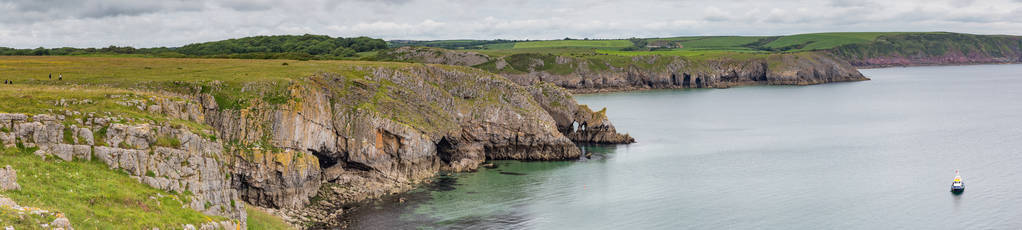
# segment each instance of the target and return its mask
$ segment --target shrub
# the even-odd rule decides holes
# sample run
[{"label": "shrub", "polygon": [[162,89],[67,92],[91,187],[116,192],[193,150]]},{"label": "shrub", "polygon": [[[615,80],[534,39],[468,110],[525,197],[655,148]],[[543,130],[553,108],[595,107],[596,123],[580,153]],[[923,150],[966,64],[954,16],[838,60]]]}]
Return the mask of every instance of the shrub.
[{"label": "shrub", "polygon": [[180,140],[175,137],[168,135],[162,135],[158,137],[157,138],[155,145],[158,146],[176,148],[180,148],[181,144]]},{"label": "shrub", "polygon": [[66,125],[63,130],[63,139],[66,144],[73,144],[74,142],[73,135],[73,131],[70,127],[66,127]]},{"label": "shrub", "polygon": [[104,126],[97,131],[93,133],[93,138],[96,146],[106,146],[107,144],[105,140],[105,138],[108,128],[107,126]]}]

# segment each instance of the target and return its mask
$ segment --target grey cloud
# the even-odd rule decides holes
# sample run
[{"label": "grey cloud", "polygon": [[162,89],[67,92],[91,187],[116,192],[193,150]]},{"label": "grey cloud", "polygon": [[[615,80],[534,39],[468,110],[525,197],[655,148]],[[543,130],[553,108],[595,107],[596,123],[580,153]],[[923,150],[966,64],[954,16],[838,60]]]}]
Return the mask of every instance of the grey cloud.
[{"label": "grey cloud", "polygon": [[138,15],[147,13],[175,11],[195,11],[201,8],[199,1],[181,0],[157,1],[106,0],[86,0],[82,1],[70,0],[3,0],[3,2],[12,6],[14,11],[12,14],[45,15],[45,18],[95,18],[110,17],[126,15]]},{"label": "grey cloud", "polygon": [[266,1],[244,0],[224,0],[218,3],[219,6],[229,8],[238,11],[260,11],[269,10],[273,8],[274,1]]},{"label": "grey cloud", "polygon": [[312,33],[336,36],[369,36],[391,39],[553,39],[568,37],[608,38],[701,35],[768,35],[832,31],[945,31],[1009,34],[1022,30],[1022,0],[988,0],[963,3],[956,0],[931,1],[927,0],[880,1],[874,0],[840,0],[818,1],[796,0],[761,1],[747,0],[728,1],[712,0],[639,0],[629,1],[595,0],[297,0],[284,2],[268,0],[179,0],[157,1],[101,0],[0,0],[0,42],[0,46],[27,48],[33,47],[130,45],[138,47],[175,46],[196,42],[259,35]]}]

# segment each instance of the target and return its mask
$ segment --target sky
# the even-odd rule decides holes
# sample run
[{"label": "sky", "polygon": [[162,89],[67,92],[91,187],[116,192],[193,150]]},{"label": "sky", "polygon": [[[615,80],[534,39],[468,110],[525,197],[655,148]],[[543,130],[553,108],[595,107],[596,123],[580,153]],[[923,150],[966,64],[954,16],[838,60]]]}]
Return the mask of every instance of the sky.
[{"label": "sky", "polygon": [[340,37],[367,36],[389,40],[488,39],[534,39],[661,37],[707,35],[778,35],[820,32],[894,31],[944,31],[983,34],[1003,34],[1022,35],[1022,0],[788,0],[778,1],[756,0],[638,0],[620,1],[598,0],[377,0],[293,0],[289,1],[245,0],[0,0],[0,46],[17,48],[54,47],[103,47],[111,45],[142,47],[173,47],[193,43],[259,35],[318,34]]}]

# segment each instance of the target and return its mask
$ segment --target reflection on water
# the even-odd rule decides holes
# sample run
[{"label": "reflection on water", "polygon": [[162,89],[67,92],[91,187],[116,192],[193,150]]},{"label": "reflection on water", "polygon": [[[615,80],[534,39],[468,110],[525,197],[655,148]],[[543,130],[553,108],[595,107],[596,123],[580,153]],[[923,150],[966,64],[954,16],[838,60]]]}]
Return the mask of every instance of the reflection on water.
[{"label": "reflection on water", "polygon": [[[1022,96],[1022,65],[989,65],[981,66],[925,67],[862,70],[872,81],[799,87],[744,87],[716,90],[663,90],[578,96],[578,100],[595,108],[608,107],[608,114],[619,130],[629,132],[639,143],[623,146],[581,146],[586,153],[593,152],[591,158],[562,162],[494,161],[494,168],[482,168],[477,172],[441,176],[404,197],[404,204],[391,196],[349,215],[354,227],[382,229],[434,228],[443,229],[481,228],[500,229],[944,229],[955,228],[984,229],[1011,229],[1022,225],[1022,163]],[[956,168],[969,178],[969,193],[955,196],[947,188]]]}]

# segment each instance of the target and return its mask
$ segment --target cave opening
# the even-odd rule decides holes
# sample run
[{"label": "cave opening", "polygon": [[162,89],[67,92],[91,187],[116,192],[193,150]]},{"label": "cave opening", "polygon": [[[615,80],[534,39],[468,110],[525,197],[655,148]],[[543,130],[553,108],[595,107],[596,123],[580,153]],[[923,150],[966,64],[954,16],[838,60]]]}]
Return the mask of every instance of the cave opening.
[{"label": "cave opening", "polygon": [[763,65],[764,72],[763,70],[756,80],[761,81],[767,81],[767,74],[768,66],[765,62]]},{"label": "cave opening", "polygon": [[697,88],[703,88],[703,83],[701,79],[702,78],[697,77],[695,81],[695,84]]},{"label": "cave opening", "polygon": [[436,145],[436,149],[438,157],[446,164],[450,164],[453,156],[455,152],[455,148],[454,143],[452,143],[446,136],[441,138],[441,139]]},{"label": "cave opening", "polygon": [[337,164],[338,163],[337,159],[332,156],[330,155],[333,155],[325,151],[321,151],[313,149],[308,149],[318,160],[321,168],[328,168],[333,166]]},{"label": "cave opening", "polygon": [[685,88],[689,88],[691,85],[691,75],[686,73],[683,77],[682,86]]}]

